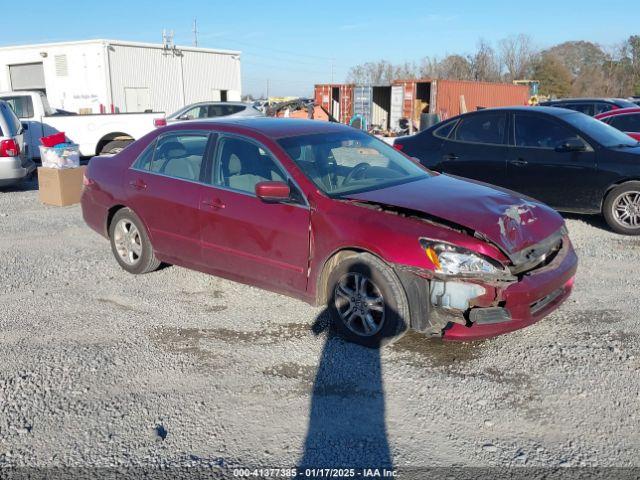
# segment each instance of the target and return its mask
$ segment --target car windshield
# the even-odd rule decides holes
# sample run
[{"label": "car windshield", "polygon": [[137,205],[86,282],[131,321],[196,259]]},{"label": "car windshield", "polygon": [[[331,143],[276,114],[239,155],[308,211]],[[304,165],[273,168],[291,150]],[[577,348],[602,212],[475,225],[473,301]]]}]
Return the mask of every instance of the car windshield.
[{"label": "car windshield", "polygon": [[333,197],[373,190],[416,180],[430,176],[428,171],[417,165],[387,144],[367,134],[355,130],[351,132],[346,132],[300,136],[281,139],[279,143],[285,150],[289,156],[315,185],[326,194]]},{"label": "car windshield", "polygon": [[601,121],[580,113],[572,113],[561,117],[577,129],[583,132],[600,144],[605,147],[631,147],[638,146],[639,142],[613,127]]}]

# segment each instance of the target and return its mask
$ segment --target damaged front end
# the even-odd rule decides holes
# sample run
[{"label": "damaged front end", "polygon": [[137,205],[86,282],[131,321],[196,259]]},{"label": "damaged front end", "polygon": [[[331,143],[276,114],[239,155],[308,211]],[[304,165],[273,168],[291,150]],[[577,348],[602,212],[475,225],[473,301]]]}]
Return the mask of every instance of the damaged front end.
[{"label": "damaged front end", "polygon": [[[413,328],[432,336],[458,337],[453,339],[480,338],[500,333],[500,328],[511,331],[540,319],[567,297],[571,288],[577,260],[570,244],[566,230],[563,226],[557,232],[540,242],[512,254],[507,254],[510,262],[503,264],[494,259],[464,248],[437,240],[420,238],[420,245],[434,269],[418,269],[414,267],[396,266],[396,270],[404,284],[412,277],[421,279],[423,292],[407,291],[412,304],[419,302],[428,306],[420,308],[422,319],[412,315],[411,324]],[[565,271],[555,278],[551,278],[562,263]],[[483,335],[483,330],[489,333]],[[526,322],[519,326],[519,322]]]}]

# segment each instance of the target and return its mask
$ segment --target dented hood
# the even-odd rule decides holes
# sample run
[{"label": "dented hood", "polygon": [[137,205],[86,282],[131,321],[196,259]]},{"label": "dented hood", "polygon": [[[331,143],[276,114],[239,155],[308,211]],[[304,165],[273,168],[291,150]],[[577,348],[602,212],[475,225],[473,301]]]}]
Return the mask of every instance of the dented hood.
[{"label": "dented hood", "polygon": [[434,219],[439,219],[465,227],[480,234],[504,250],[509,255],[537,243],[557,232],[564,224],[563,218],[551,208],[537,201],[520,196],[516,193],[470,180],[462,180],[446,175],[436,175],[425,179],[372,191],[344,196],[350,199],[394,207],[423,214]]}]

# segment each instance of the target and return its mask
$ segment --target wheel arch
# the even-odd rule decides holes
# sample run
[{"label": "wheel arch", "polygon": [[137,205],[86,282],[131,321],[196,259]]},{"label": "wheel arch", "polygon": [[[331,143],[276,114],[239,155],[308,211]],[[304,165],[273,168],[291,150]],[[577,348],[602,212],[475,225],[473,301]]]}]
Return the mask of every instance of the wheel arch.
[{"label": "wheel arch", "polygon": [[315,296],[317,305],[323,305],[327,303],[329,297],[328,284],[329,277],[333,269],[342,261],[352,255],[367,253],[375,257],[386,264],[389,264],[376,253],[362,247],[350,246],[346,246],[333,251],[326,259],[323,264],[316,277],[316,294]]},{"label": "wheel arch", "polygon": [[119,203],[110,207],[107,211],[107,215],[105,219],[105,227],[106,237],[110,239],[109,230],[114,217],[117,212],[124,208],[128,208],[130,210],[139,218],[142,223],[147,235],[153,244],[153,240],[152,233],[149,228],[145,220],[135,209],[128,205]]},{"label": "wheel arch", "polygon": [[102,150],[109,142],[118,140],[127,141],[131,141],[131,142],[135,141],[132,135],[128,134],[124,132],[111,132],[102,136],[98,142],[96,146],[96,150],[95,154],[99,156]]}]

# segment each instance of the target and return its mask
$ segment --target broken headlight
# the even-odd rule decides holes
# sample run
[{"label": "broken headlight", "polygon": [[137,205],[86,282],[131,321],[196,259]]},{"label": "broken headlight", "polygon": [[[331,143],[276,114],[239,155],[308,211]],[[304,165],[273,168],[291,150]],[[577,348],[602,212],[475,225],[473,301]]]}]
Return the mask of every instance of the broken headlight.
[{"label": "broken headlight", "polygon": [[495,261],[460,247],[451,244],[433,241],[426,239],[420,239],[420,243],[425,252],[427,257],[435,267],[437,273],[448,275],[456,275],[477,276],[492,275],[504,273],[504,267],[500,265]]}]

